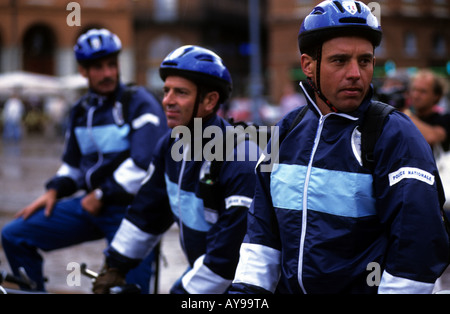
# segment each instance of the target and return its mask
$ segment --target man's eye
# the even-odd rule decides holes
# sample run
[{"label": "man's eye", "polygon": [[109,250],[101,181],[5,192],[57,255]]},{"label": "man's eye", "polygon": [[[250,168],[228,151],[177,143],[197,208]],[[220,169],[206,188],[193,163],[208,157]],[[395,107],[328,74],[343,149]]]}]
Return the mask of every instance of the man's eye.
[{"label": "man's eye", "polygon": [[334,59],[333,62],[337,64],[341,64],[345,63],[345,59]]}]

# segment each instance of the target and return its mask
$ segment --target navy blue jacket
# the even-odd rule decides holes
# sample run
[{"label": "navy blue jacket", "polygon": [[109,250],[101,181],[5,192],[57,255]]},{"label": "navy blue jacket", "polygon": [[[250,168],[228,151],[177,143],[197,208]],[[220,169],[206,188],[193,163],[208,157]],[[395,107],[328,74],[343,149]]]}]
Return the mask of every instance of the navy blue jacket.
[{"label": "navy blue jacket", "polygon": [[[441,216],[442,190],[438,173],[430,147],[412,122],[402,113],[394,112],[387,117],[383,130],[374,149],[375,168],[373,173],[363,167],[361,161],[361,134],[357,128],[371,101],[370,94],[356,111],[348,114],[332,113],[323,116],[315,105],[312,91],[305,89],[310,109],[301,122],[285,138],[279,148],[279,159],[271,171],[260,172],[261,164],[257,167],[257,181],[254,200],[249,212],[247,233],[240,252],[241,258],[231,291],[251,293],[271,292],[290,293],[372,293],[407,292],[414,293],[431,292],[435,281],[445,269],[448,262],[449,244]],[[278,125],[283,135],[301,108],[287,115]]]},{"label": "navy blue jacket", "polygon": [[[108,265],[125,269],[137,264],[158,242],[162,234],[175,222],[179,225],[181,245],[190,265],[190,269],[173,288],[171,292],[206,293],[224,293],[228,288],[234,276],[238,258],[239,248],[246,230],[247,211],[253,197],[255,180],[254,171],[258,155],[251,156],[252,148],[245,150],[245,157],[238,159],[238,146],[232,150],[234,157],[224,161],[219,174],[218,186],[215,190],[218,206],[214,208],[207,207],[204,202],[205,196],[201,191],[200,181],[208,171],[209,162],[204,159],[211,138],[193,132],[192,138],[184,148],[178,146],[181,140],[174,140],[169,132],[159,143],[147,177],[106,253]],[[212,125],[225,134],[228,123],[217,115],[202,123],[203,131]],[[250,145],[253,142],[244,142]]]},{"label": "navy blue jacket", "polygon": [[133,87],[133,92],[127,108],[121,102],[125,89],[130,88],[120,84],[112,97],[102,97],[90,91],[77,102],[71,110],[70,117],[70,125],[67,133],[62,165],[55,176],[47,184],[48,189],[52,188],[57,190],[59,197],[69,196],[81,189],[91,191],[97,188],[101,188],[103,192],[103,199],[104,203],[127,204],[137,192],[149,166],[155,145],[168,129],[166,118],[161,105],[154,96],[141,87]]}]

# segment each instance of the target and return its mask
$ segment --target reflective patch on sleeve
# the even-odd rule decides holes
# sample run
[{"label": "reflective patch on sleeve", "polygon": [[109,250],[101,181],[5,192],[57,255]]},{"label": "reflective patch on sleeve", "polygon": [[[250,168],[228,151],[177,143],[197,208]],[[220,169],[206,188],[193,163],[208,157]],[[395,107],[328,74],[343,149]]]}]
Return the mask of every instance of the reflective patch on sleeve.
[{"label": "reflective patch on sleeve", "polygon": [[392,186],[398,183],[404,179],[415,179],[421,181],[430,185],[433,185],[435,181],[435,177],[431,174],[428,172],[418,168],[410,167],[403,167],[398,170],[389,174],[389,180],[390,186]]},{"label": "reflective patch on sleeve", "polygon": [[249,208],[252,202],[252,198],[246,197],[247,196],[233,195],[235,196],[231,196],[225,199],[226,209],[228,209],[233,206],[241,206]]},{"label": "reflective patch on sleeve", "polygon": [[155,115],[150,113],[146,113],[137,118],[132,121],[132,126],[134,130],[138,129],[142,127],[148,123],[150,123],[156,126],[158,126],[160,125],[160,121],[159,117]]}]

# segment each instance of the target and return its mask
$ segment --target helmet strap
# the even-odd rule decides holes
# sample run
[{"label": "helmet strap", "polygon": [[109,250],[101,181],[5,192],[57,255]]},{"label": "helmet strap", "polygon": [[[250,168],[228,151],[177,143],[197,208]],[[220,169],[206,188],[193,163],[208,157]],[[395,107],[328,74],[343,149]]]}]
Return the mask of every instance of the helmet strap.
[{"label": "helmet strap", "polygon": [[312,79],[308,77],[307,80],[308,85],[309,85],[324,103],[335,113],[339,111],[325,96],[321,91],[321,83],[320,85],[321,77],[320,72],[321,72],[322,50],[322,46],[320,46],[317,50],[316,61],[317,59],[316,66],[316,85],[312,80]]},{"label": "helmet strap", "polygon": [[198,84],[197,85],[197,93],[196,97],[192,114],[191,118],[186,126],[191,129],[194,127],[194,120],[197,116],[201,98],[200,88]]}]

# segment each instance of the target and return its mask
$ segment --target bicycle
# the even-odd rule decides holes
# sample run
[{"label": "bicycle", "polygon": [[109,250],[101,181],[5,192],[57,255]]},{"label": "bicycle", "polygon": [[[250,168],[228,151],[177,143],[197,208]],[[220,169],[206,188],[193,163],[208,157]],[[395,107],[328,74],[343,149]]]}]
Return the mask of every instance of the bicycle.
[{"label": "bicycle", "polygon": [[[30,279],[26,272],[24,268],[20,267],[19,270],[19,276],[16,276],[7,272],[6,270],[0,270],[0,294],[52,294],[50,293],[36,290],[37,285],[34,281]],[[139,285],[133,284],[126,284],[126,285],[111,287],[110,290],[110,294],[140,294],[141,292]],[[85,276],[94,280],[98,277],[98,273],[88,269],[86,263],[81,263],[80,268],[81,274]],[[16,289],[3,286],[3,283],[6,283],[18,285],[22,288],[20,289]]]},{"label": "bicycle", "polygon": [[[20,267],[19,270],[19,276],[13,275],[4,270],[0,270],[0,294],[44,294],[45,292],[36,291],[36,286],[37,286],[35,282],[29,278],[24,268]],[[3,287],[2,285],[4,282],[14,284],[21,286],[24,290]]]},{"label": "bicycle", "polygon": [[[109,290],[110,295],[111,294],[139,294],[141,293],[141,289],[139,285],[135,284],[126,284],[124,285],[111,287]],[[93,280],[97,278],[99,274],[87,268],[87,266],[84,262],[80,266],[81,275],[82,274]]]}]

